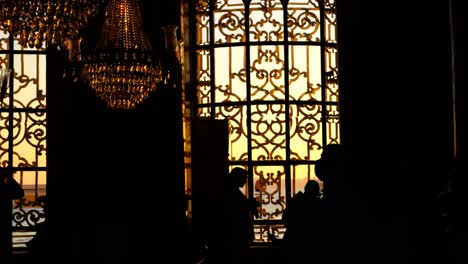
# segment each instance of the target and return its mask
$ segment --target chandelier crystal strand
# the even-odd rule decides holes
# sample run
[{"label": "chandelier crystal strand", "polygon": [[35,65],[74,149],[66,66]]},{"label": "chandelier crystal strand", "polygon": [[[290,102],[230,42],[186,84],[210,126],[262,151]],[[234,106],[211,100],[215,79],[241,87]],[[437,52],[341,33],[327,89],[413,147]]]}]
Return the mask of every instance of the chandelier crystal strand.
[{"label": "chandelier crystal strand", "polygon": [[149,40],[143,30],[143,26],[139,4],[136,0],[110,0],[106,9],[106,15],[101,37],[96,50],[83,54],[83,60],[82,75],[87,81],[98,97],[105,101],[108,107],[119,109],[132,109],[145,100],[149,96],[151,92],[155,91],[158,83],[162,81],[162,75],[161,68],[154,62],[152,54],[152,48]]},{"label": "chandelier crystal strand", "polygon": [[0,3],[0,16],[1,26],[14,36],[19,38],[19,45],[25,48],[43,48],[47,46],[57,46],[60,50],[65,50],[69,49],[69,40],[78,40],[82,31],[87,25],[88,20],[99,12],[99,8],[105,4],[106,0],[37,0],[33,1],[15,0],[2,0]]}]

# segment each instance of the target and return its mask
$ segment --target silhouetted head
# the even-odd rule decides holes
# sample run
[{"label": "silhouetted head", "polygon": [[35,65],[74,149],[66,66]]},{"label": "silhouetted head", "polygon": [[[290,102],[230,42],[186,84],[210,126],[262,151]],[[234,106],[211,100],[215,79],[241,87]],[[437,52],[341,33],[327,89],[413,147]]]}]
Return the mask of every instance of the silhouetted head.
[{"label": "silhouetted head", "polygon": [[327,160],[336,161],[343,159],[345,154],[344,146],[340,144],[329,144],[325,146],[324,147],[321,155],[321,159],[323,160]]},{"label": "silhouetted head", "polygon": [[335,179],[341,175],[341,173],[346,165],[346,160],[345,151],[343,145],[339,144],[329,144],[324,147],[322,152],[321,157],[316,163],[315,168],[315,174],[320,180],[325,182],[331,178],[335,178]]},{"label": "silhouetted head", "polygon": [[320,188],[319,183],[315,180],[309,180],[306,184],[304,188],[304,193],[313,196],[318,196],[319,192],[320,192]]},{"label": "silhouetted head", "polygon": [[0,167],[0,181],[4,183],[6,183],[12,178],[14,173],[15,173],[15,170],[8,168]]},{"label": "silhouetted head", "polygon": [[235,187],[239,187],[239,188],[244,186],[247,180],[248,175],[248,171],[240,167],[236,167],[232,169],[229,175],[229,179],[230,185],[234,186]]}]

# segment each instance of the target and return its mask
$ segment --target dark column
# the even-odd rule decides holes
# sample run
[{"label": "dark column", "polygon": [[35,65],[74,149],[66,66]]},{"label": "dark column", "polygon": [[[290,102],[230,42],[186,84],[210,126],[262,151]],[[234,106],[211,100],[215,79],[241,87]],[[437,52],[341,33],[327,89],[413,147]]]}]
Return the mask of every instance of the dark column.
[{"label": "dark column", "polygon": [[[179,246],[185,231],[185,213],[183,147],[181,123],[180,90],[160,88],[133,111],[109,110],[105,105],[84,82],[75,83],[71,80],[62,78],[63,68],[68,62],[55,53],[48,56],[48,168],[48,185],[47,194],[50,199],[48,219],[53,227],[51,237],[55,245],[53,254],[70,256],[101,255],[128,256],[151,256],[165,261],[169,255],[177,260],[181,256]],[[160,51],[164,42],[161,26],[168,24],[158,14],[170,12],[172,18],[177,16],[177,11],[164,9],[163,2],[151,1],[142,1],[145,29],[156,51]],[[90,25],[89,34],[100,30],[99,25]]]},{"label": "dark column", "polygon": [[451,259],[454,263],[465,263],[468,259],[468,254],[465,250],[468,246],[468,180],[467,176],[468,148],[467,132],[468,124],[468,80],[466,72],[468,71],[468,54],[466,50],[468,43],[466,36],[468,28],[468,19],[466,15],[468,8],[465,1],[457,0],[450,0],[450,4],[452,37],[452,56],[454,109],[455,130],[456,156],[456,161],[454,164],[454,171],[450,180],[449,213],[449,222],[450,226],[449,239],[449,251]]},{"label": "dark column", "polygon": [[400,4],[390,1],[373,1],[369,0],[351,1],[338,1],[338,39],[340,62],[343,142],[350,147],[357,161],[354,179],[359,182],[369,197],[370,205],[376,216],[382,234],[376,250],[394,250],[403,254],[429,258],[438,252],[433,235],[432,212],[436,195],[446,186],[452,156],[453,138],[451,90],[450,35],[448,1],[407,1]]}]

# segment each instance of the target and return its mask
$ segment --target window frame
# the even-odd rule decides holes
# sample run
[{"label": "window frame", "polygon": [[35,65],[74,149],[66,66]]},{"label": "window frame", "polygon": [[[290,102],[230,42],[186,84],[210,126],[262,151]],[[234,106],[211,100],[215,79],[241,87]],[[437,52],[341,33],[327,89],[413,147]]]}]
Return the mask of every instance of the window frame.
[{"label": "window frame", "polygon": [[[214,10],[217,0],[212,0],[189,1],[189,28],[193,30],[188,33],[191,68],[189,83],[187,94],[192,106],[193,119],[201,118],[200,109],[209,109],[203,113],[207,113],[208,119],[216,119],[216,108],[242,106],[249,107],[253,105],[260,104],[273,106],[279,102],[285,106],[284,116],[290,117],[290,107],[302,104],[307,107],[317,105],[321,107],[321,123],[322,142],[317,146],[319,153],[325,144],[340,143],[341,136],[339,88],[338,79],[339,75],[338,62],[337,24],[336,0],[318,0],[309,2],[315,2],[319,5],[320,41],[294,41],[289,39],[289,34],[284,35],[282,40],[276,41],[265,40],[261,41],[251,41],[250,34],[246,34],[245,42],[225,43],[216,43],[214,38],[215,32]],[[234,102],[230,101],[216,102],[215,95],[216,84],[215,78],[216,70],[214,66],[216,61],[215,52],[217,48],[245,47],[245,72],[251,72],[251,66],[247,62],[251,61],[251,47],[275,45],[283,49],[284,64],[284,81],[285,99],[280,101],[254,101],[249,97],[251,93],[247,92],[245,101]],[[297,46],[316,46],[320,48],[320,61],[321,69],[320,84],[323,91],[320,100],[310,101],[290,100],[289,91],[290,81],[288,72],[290,64],[290,47]],[[249,172],[249,178],[245,192],[248,197],[255,197],[254,179],[257,167],[266,166],[283,166],[284,170],[283,174],[285,187],[284,202],[285,207],[296,193],[303,190],[294,185],[294,171],[297,166],[309,166],[308,179],[314,174],[313,167],[317,159],[300,160],[292,157],[290,139],[287,135],[285,144],[286,154],[284,160],[255,160],[252,156],[252,144],[251,113],[247,109],[246,120],[248,133],[247,140],[248,160],[230,160],[229,164],[231,168],[237,166],[245,167]],[[196,54],[201,51],[206,51],[209,56],[209,83],[211,100],[200,103],[197,92],[199,82],[197,78],[199,71],[197,67],[201,64]],[[204,2],[208,4],[208,29],[209,41],[202,42],[197,40],[197,8],[196,3]],[[273,225],[282,226],[282,219],[253,220],[260,229],[256,242],[267,241],[267,234]],[[327,19],[325,12],[330,12],[335,19],[334,24],[334,41],[328,43],[326,38],[327,34],[323,21]],[[288,31],[288,15],[288,3],[293,1],[271,0],[273,2],[281,3],[283,10],[283,33]],[[327,84],[333,83],[336,87],[336,101],[327,101],[326,94]],[[327,49],[333,49],[335,54],[334,68],[327,72]],[[329,139],[329,127],[335,123],[336,127],[337,139]],[[244,27],[246,32],[250,32],[250,19],[244,19]],[[249,6],[253,1],[242,1],[245,6],[245,14],[250,12]],[[285,134],[290,135],[291,131],[290,122],[285,122],[286,129]],[[251,86],[250,74],[246,74],[246,88]],[[282,236],[278,230],[273,230],[274,235]],[[336,111],[329,111],[332,107]],[[268,228],[265,232],[264,227]]]}]

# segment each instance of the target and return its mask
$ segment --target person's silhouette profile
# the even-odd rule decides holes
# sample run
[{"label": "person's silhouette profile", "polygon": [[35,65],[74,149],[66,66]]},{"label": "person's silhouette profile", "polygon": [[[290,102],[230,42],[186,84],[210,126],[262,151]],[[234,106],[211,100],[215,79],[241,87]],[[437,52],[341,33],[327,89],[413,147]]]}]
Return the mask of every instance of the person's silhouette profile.
[{"label": "person's silhouette profile", "polygon": [[253,215],[257,206],[256,200],[248,199],[240,189],[247,183],[248,171],[239,167],[234,167],[225,180],[223,217],[223,229],[224,233],[220,235],[222,242],[222,248],[220,254],[215,254],[215,260],[211,262],[220,263],[244,263],[248,257],[249,253],[249,247],[254,238],[253,221]]},{"label": "person's silhouette profile", "polygon": [[287,263],[299,263],[310,256],[311,252],[317,256],[321,253],[319,248],[321,240],[319,231],[320,227],[320,188],[319,183],[315,180],[309,180],[304,187],[304,192],[298,192],[288,204],[283,214],[282,219],[285,225],[286,229],[282,242],[282,247],[283,261]]},{"label": "person's silhouette profile", "polygon": [[323,193],[321,211],[322,225],[320,229],[322,240],[322,251],[324,255],[323,260],[327,260],[334,263],[333,258],[337,256],[352,258],[355,260],[362,260],[370,253],[365,250],[370,245],[369,232],[370,224],[368,208],[363,199],[360,187],[356,183],[349,153],[342,144],[329,144],[324,147],[321,157],[316,163],[315,168],[316,175],[323,183]]}]

